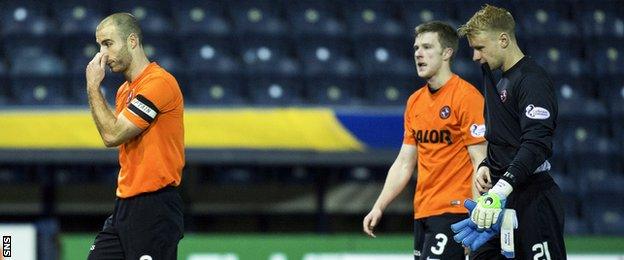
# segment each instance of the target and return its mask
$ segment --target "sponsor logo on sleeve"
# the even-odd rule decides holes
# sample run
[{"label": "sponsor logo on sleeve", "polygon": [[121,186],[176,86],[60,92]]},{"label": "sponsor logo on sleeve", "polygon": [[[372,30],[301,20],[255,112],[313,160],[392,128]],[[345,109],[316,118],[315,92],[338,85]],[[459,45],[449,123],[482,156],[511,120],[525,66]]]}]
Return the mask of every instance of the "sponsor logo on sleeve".
[{"label": "sponsor logo on sleeve", "polygon": [[479,125],[475,124],[472,124],[470,127],[470,132],[471,136],[476,137],[483,137],[485,136],[486,128],[484,124]]},{"label": "sponsor logo on sleeve", "polygon": [[550,113],[547,109],[540,107],[538,107],[532,104],[529,104],[525,109],[525,114],[527,118],[541,120],[547,119],[550,117]]}]

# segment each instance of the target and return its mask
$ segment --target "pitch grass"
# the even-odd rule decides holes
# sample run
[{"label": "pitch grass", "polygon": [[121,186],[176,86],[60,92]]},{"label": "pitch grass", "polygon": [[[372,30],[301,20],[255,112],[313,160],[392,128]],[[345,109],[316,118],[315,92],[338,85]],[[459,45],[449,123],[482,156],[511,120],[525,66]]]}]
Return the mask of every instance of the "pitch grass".
[{"label": "pitch grass", "polygon": [[[178,259],[187,259],[189,255],[193,253],[210,252],[225,253],[229,252],[236,253],[241,260],[250,259],[268,259],[269,255],[278,252],[286,254],[289,259],[300,259],[305,253],[314,252],[339,252],[370,253],[374,252],[385,253],[397,253],[410,254],[412,246],[412,236],[408,234],[379,234],[378,238],[371,239],[361,234],[342,234],[328,235],[306,234],[203,234],[186,234],[185,238],[180,242]],[[565,239],[569,254],[624,254],[624,237],[582,236],[570,236]],[[70,260],[77,259],[86,259],[90,245],[95,237],[95,234],[62,234],[60,238],[62,259]]]}]

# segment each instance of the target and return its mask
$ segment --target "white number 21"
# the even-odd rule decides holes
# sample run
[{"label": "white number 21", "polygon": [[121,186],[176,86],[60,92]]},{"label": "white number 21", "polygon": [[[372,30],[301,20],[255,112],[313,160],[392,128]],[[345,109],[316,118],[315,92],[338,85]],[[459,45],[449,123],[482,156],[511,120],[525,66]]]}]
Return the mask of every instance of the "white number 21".
[{"label": "white number 21", "polygon": [[546,240],[545,242],[534,244],[532,247],[532,251],[536,253],[535,254],[533,258],[535,260],[551,260],[551,257],[549,252],[548,243]]}]

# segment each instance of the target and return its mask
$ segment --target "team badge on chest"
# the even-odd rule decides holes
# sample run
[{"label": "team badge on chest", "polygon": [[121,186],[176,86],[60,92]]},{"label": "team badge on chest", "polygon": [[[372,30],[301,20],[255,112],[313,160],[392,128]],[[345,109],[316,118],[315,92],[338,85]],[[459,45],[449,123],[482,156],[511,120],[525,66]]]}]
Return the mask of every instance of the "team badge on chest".
[{"label": "team badge on chest", "polygon": [[439,114],[440,118],[445,119],[449,118],[450,114],[451,114],[451,110],[449,106],[446,106],[442,107]]}]

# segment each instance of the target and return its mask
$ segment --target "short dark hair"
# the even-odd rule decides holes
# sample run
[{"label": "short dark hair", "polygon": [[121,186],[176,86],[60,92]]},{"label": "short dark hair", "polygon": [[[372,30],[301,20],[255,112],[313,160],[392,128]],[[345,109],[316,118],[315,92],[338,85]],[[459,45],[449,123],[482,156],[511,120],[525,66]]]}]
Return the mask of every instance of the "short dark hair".
[{"label": "short dark hair", "polygon": [[438,38],[442,48],[449,48],[453,49],[453,57],[457,51],[459,38],[457,32],[453,27],[446,23],[439,21],[431,21],[418,25],[415,29],[415,37],[422,33],[430,32],[434,32],[438,34]]},{"label": "short dark hair", "polygon": [[132,14],[128,13],[115,13],[103,19],[98,28],[103,25],[109,23],[114,25],[122,39],[125,40],[133,33],[135,34],[140,44],[142,45],[142,32],[137,19]]}]

